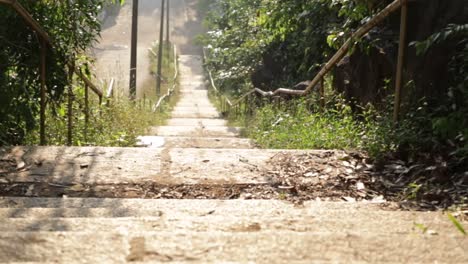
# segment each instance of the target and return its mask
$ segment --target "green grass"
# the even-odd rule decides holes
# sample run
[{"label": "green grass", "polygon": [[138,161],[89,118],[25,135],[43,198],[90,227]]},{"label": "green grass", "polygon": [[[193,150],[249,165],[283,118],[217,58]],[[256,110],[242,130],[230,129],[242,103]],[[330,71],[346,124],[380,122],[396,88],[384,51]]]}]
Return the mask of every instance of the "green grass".
[{"label": "green grass", "polygon": [[465,236],[467,235],[467,234],[464,228],[460,222],[450,213],[447,213],[447,215],[450,221],[452,222],[459,232]]},{"label": "green grass", "polygon": [[384,153],[394,148],[391,123],[388,117],[381,116],[373,108],[361,109],[360,113],[353,112],[350,106],[339,96],[334,96],[329,99],[325,108],[321,110],[317,99],[312,98],[290,101],[278,107],[272,104],[257,108],[252,116],[241,116],[240,119],[244,121],[246,125],[247,135],[252,138],[263,148],[284,149],[333,149],[356,150],[365,150],[372,156],[377,158]]},{"label": "green grass", "polygon": [[[149,107],[145,107],[140,103],[130,101],[125,98],[120,98],[112,100],[109,106],[104,105],[99,105],[97,98],[90,99],[90,115],[88,124],[85,123],[84,104],[83,97],[75,92],[75,99],[73,110],[73,145],[78,146],[113,146],[126,147],[135,145],[137,136],[145,134],[148,127],[162,123],[165,117],[152,113]],[[48,107],[46,128],[47,142],[48,145],[67,145],[67,107],[66,102],[58,105]],[[25,145],[34,145],[39,142],[39,138],[38,128],[27,134]]]}]

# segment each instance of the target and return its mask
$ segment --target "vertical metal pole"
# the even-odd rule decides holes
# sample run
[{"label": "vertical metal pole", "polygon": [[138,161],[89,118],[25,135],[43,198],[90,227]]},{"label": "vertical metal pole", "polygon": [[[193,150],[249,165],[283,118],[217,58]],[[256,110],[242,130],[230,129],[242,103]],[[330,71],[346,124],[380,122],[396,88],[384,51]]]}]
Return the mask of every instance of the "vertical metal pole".
[{"label": "vertical metal pole", "polygon": [[398,121],[400,112],[401,100],[401,91],[403,83],[403,72],[405,56],[406,46],[407,24],[407,17],[408,11],[407,0],[401,0],[402,2],[401,14],[400,33],[399,49],[398,58],[398,62],[396,75],[395,92],[395,98],[394,107],[393,120],[396,124]]},{"label": "vertical metal pole", "polygon": [[73,119],[72,121],[73,115],[73,99],[74,101],[73,94],[73,75],[74,63],[73,66],[69,66],[69,79],[70,83],[68,87],[68,94],[67,117],[68,121],[67,126],[67,145],[70,146],[73,144]]},{"label": "vertical metal pole", "polygon": [[170,41],[170,0],[168,0],[167,3],[166,21],[166,41],[168,45],[168,49],[170,49],[170,45],[169,47]]},{"label": "vertical metal pole", "polygon": [[88,85],[85,84],[85,123],[84,136],[86,143],[88,140],[88,135],[89,117],[89,89]]},{"label": "vertical metal pole", "polygon": [[321,80],[320,89],[320,104],[323,109],[325,106],[324,87],[325,81],[324,83],[324,79],[322,76]]},{"label": "vertical metal pole", "polygon": [[46,58],[47,48],[45,40],[42,40],[41,43],[40,69],[41,92],[40,99],[40,145],[44,146],[45,144],[46,146],[45,128],[46,116],[45,118],[46,106]]},{"label": "vertical metal pole", "polygon": [[161,9],[160,34],[159,42],[158,59],[157,69],[156,84],[156,91],[157,97],[160,97],[161,93],[161,89],[162,61],[163,52],[164,24],[165,2],[165,0],[161,0]]},{"label": "vertical metal pole", "polygon": [[244,116],[247,116],[248,112],[249,97],[247,95],[244,100]]},{"label": "vertical metal pole", "polygon": [[139,0],[133,0],[132,18],[132,22],[131,45],[131,51],[130,74],[130,82],[129,87],[130,97],[132,100],[135,99],[136,95],[137,70],[137,52],[138,30],[138,18]]}]

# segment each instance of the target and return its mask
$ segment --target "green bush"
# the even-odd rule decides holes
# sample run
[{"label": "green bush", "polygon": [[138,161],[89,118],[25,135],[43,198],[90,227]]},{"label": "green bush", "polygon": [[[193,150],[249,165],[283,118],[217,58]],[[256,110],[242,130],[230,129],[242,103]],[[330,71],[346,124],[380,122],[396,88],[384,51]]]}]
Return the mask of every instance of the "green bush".
[{"label": "green bush", "polygon": [[[156,114],[151,111],[151,105],[148,101],[145,106],[142,102],[132,102],[125,98],[120,98],[110,101],[109,106],[104,105],[99,105],[97,98],[93,98],[90,102],[90,115],[88,125],[85,121],[84,104],[82,89],[74,89],[74,96],[76,100],[73,107],[73,145],[78,146],[111,146],[130,147],[135,146],[137,136],[144,135],[149,126],[161,124],[166,116],[163,114]],[[48,108],[46,128],[47,141],[48,145],[67,145],[67,126],[68,122],[67,113],[67,104],[63,102],[54,105]],[[26,135],[25,145],[36,145],[39,141],[39,131],[36,129]]]},{"label": "green bush", "polygon": [[322,110],[312,106],[318,105],[316,101],[310,100],[306,101],[302,100],[289,102],[284,108],[277,109],[270,104],[258,110],[248,130],[250,135],[262,146],[268,148],[299,149],[343,149],[368,150],[375,158],[384,150],[394,149],[388,117],[383,117],[375,110],[369,106],[361,110],[360,114],[356,114],[341,96],[335,96],[327,103],[327,107]]}]

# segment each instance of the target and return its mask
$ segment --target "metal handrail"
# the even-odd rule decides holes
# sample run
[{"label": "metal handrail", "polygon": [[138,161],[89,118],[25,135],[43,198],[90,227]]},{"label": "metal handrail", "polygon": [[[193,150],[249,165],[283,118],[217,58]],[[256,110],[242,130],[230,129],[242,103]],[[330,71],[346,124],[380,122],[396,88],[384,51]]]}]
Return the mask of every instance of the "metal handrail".
[{"label": "metal handrail", "polygon": [[107,90],[106,98],[109,99],[113,97],[113,93],[114,85],[115,81],[114,78],[111,78],[111,80]]},{"label": "metal handrail", "polygon": [[[174,64],[175,72],[173,78],[173,83],[172,87],[168,89],[167,93],[160,97],[156,104],[153,106],[152,111],[154,112],[158,111],[158,108],[160,110],[163,103],[166,99],[170,98],[170,97],[174,92],[176,88],[177,84],[176,80],[177,80],[179,72],[178,70],[177,59],[177,48],[175,44],[173,44],[174,54],[173,52],[174,60]],[[160,76],[157,77],[160,78]]]},{"label": "metal handrail", "polygon": [[[0,0],[0,4],[4,4],[12,8],[27,24],[34,31],[38,34],[40,41],[40,69],[41,92],[40,107],[40,145],[45,145],[46,141],[45,128],[46,112],[46,52],[49,47],[53,49],[54,46],[52,38],[32,16],[17,0]],[[86,111],[88,110],[88,86],[97,95],[99,96],[99,101],[102,102],[103,92],[94,85],[72,62],[68,62],[68,67],[85,83],[85,89]],[[71,145],[72,137],[72,127],[71,119],[72,109],[70,106],[69,109],[68,144]],[[88,116],[87,111],[84,115]]]},{"label": "metal handrail", "polygon": [[[212,88],[215,93],[219,98],[221,102],[221,107],[222,112],[228,112],[232,110],[230,109],[235,109],[240,108],[241,104],[248,99],[248,97],[254,94],[259,95],[266,98],[270,98],[277,97],[281,95],[291,95],[298,96],[303,95],[303,90],[296,90],[285,88],[279,88],[274,91],[265,91],[259,88],[254,88],[243,94],[238,98],[234,101],[232,101],[218,89],[215,83],[211,70],[206,66],[207,75],[208,73],[208,78]],[[203,58],[206,62],[207,57],[206,48],[203,48]]]},{"label": "metal handrail", "polygon": [[[216,86],[211,70],[207,67],[205,67],[206,70],[208,74],[208,78],[210,82],[211,86],[211,87],[215,93],[219,98],[221,102],[221,108],[222,113],[231,111],[231,110],[236,104],[236,102],[232,103],[230,99],[221,92]],[[207,59],[206,48],[206,47],[203,47],[202,52],[203,50],[203,59],[205,63]]]},{"label": "metal handrail", "polygon": [[[45,43],[51,47],[55,46],[52,38],[31,15],[17,0],[0,0],[0,4],[6,4],[13,8],[28,24],[33,30],[38,33],[41,38]],[[102,91],[96,86],[84,75],[81,72],[78,67],[73,67],[71,62],[67,65],[73,68],[74,71],[78,76],[86,85],[90,87],[93,92],[100,97],[104,96],[103,95]]]}]

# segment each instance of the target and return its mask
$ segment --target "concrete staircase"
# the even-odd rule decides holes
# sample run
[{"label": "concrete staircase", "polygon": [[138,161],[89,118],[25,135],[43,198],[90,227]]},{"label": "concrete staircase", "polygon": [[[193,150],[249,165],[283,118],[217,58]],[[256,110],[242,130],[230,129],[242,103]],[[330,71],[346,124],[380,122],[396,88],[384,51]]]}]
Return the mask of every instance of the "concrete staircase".
[{"label": "concrete staircase", "polygon": [[207,87],[205,87],[205,81],[201,57],[194,55],[181,55],[179,58],[180,82],[180,99],[172,111],[172,117],[165,126],[151,128],[151,136],[140,137],[142,144],[147,146],[156,147],[169,147],[178,146],[196,148],[251,148],[252,146],[249,140],[239,138],[240,128],[236,127],[227,127],[227,123],[209,100]]},{"label": "concrete staircase", "polygon": [[[271,200],[226,200],[169,200],[89,199],[3,198],[0,202],[0,262],[87,263],[162,262],[185,263],[380,263],[464,263],[468,262],[466,239],[456,234],[441,213],[395,212],[381,210],[378,205],[368,204],[325,203],[309,202],[300,207],[286,202]],[[414,227],[414,223],[424,223],[439,234],[423,234]]]},{"label": "concrete staircase", "polygon": [[[17,147],[11,150],[0,150],[0,159],[13,159],[26,168],[0,176],[2,188],[25,186],[25,197],[0,197],[0,262],[57,263],[158,263],[162,262],[183,263],[462,263],[468,263],[468,243],[442,212],[406,212],[385,210],[381,204],[309,201],[299,205],[279,200],[211,200],[66,198],[39,198],[41,192],[28,186],[41,184],[42,188],[77,187],[77,191],[96,185],[114,186],[131,184],[190,185],[212,185],[265,184],[270,181],[260,172],[269,168],[268,160],[282,151],[255,149],[249,140],[239,138],[239,128],[229,128],[209,100],[203,78],[200,56],[180,56],[181,80],[181,98],[166,126],[152,128],[150,134],[140,138],[146,148]],[[321,151],[286,151],[293,154],[317,153]]]}]

